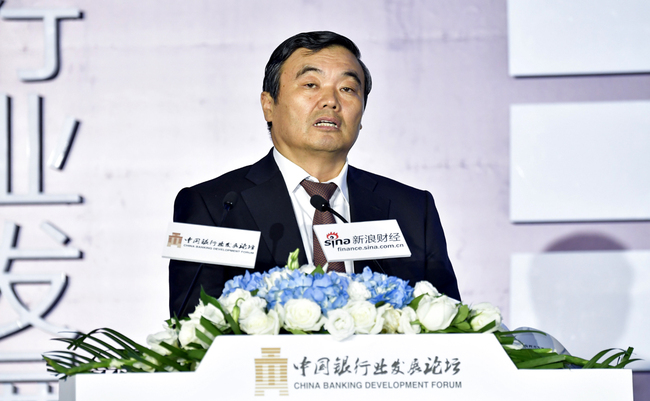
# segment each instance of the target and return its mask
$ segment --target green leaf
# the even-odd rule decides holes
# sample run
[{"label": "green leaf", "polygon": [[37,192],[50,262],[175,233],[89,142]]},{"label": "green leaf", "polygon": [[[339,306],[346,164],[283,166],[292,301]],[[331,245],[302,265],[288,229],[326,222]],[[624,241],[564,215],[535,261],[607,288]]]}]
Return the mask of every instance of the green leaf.
[{"label": "green leaf", "polygon": [[514,344],[515,340],[515,337],[511,335],[504,335],[503,332],[498,332],[498,331],[493,333],[497,338],[502,345],[510,345]]},{"label": "green leaf", "polygon": [[311,275],[313,276],[317,274],[325,274],[325,272],[321,266],[316,266],[314,270],[312,271]]},{"label": "green leaf", "polygon": [[498,332],[502,335],[510,335],[526,333],[536,333],[546,335],[548,334],[541,331],[535,330],[518,330],[516,331],[506,331]]},{"label": "green leaf", "polygon": [[625,351],[621,351],[621,352],[616,353],[609,357],[601,363],[601,366],[605,368],[610,367],[611,362],[619,358],[621,358],[625,356]]},{"label": "green leaf", "polygon": [[[216,298],[208,296],[201,287],[201,298],[206,304],[206,301],[211,304],[218,308],[222,313],[233,331],[233,333],[238,335],[242,334],[241,330],[238,323],[233,319],[231,315],[227,313],[220,303]],[[204,298],[204,293],[205,295],[205,301]]]},{"label": "green leaf", "polygon": [[208,336],[197,328],[195,330],[195,334],[197,337],[198,338],[205,343],[206,343],[208,348],[212,344],[213,340]]},{"label": "green leaf", "polygon": [[496,321],[492,321],[485,326],[479,330],[477,331],[480,333],[484,333],[490,330],[496,326]]},{"label": "green leaf", "polygon": [[203,327],[211,334],[214,336],[223,335],[223,332],[220,331],[216,326],[216,325],[206,318],[202,316],[200,319],[200,322],[202,326]]},{"label": "green leaf", "polygon": [[[124,357],[124,352],[116,349],[115,348],[114,353],[109,352],[109,350],[105,350],[91,344],[85,342],[78,342],[78,340],[60,339],[54,339],[63,342],[69,343],[68,349],[81,349],[87,352],[92,355],[97,359],[106,358],[114,358],[119,359]],[[84,335],[83,341],[89,338],[94,341],[97,341],[91,337],[85,337]]]},{"label": "green leaf", "polygon": [[545,365],[541,365],[535,368],[536,369],[561,369],[565,367],[564,364],[565,363],[559,362],[555,363],[550,363]]},{"label": "green leaf", "polygon": [[462,321],[462,322],[455,325],[455,327],[464,332],[472,332],[473,330],[471,328],[470,324],[466,321]]},{"label": "green leaf", "polygon": [[200,348],[202,349],[195,349],[187,351],[189,358],[198,362],[202,360],[205,355],[207,351],[207,349],[206,349]]},{"label": "green leaf", "polygon": [[311,334],[302,330],[296,329],[291,329],[287,328],[286,330],[290,332],[295,335],[302,335]]},{"label": "green leaf", "polygon": [[158,366],[137,354],[134,358],[139,360],[140,362],[148,365],[156,369],[164,369],[164,367],[169,366],[179,371],[187,370],[175,361],[134,342],[123,335],[111,329],[103,328],[104,334],[120,345],[128,343],[128,344],[133,346],[139,353],[153,357],[159,364]]},{"label": "green leaf", "polygon": [[469,307],[468,306],[464,304],[460,304],[457,314],[452,323],[452,325],[457,325],[464,321],[468,318],[470,311]]},{"label": "green leaf", "polygon": [[563,355],[554,354],[552,355],[530,360],[517,364],[518,369],[529,369],[538,368],[542,366],[565,361],[565,356]]},{"label": "green leaf", "polygon": [[614,350],[614,348],[610,348],[602,351],[597,354],[592,358],[588,361],[588,363],[583,367],[587,369],[592,368],[596,365],[598,360],[606,354],[613,350]]},{"label": "green leaf", "polygon": [[625,355],[621,360],[614,368],[623,368],[630,363],[636,361],[641,360],[639,359],[630,359],[632,355],[634,348],[629,346],[625,353]]},{"label": "green leaf", "polygon": [[194,360],[194,358],[190,357],[189,352],[164,342],[160,342],[159,345],[167,350],[174,356],[178,359],[184,359],[190,361]]},{"label": "green leaf", "polygon": [[81,363],[87,363],[95,361],[93,358],[90,358],[83,355],[80,355],[70,351],[50,351],[42,355],[44,359],[48,358],[56,361],[60,364],[71,367],[77,365]]},{"label": "green leaf", "polygon": [[216,306],[218,302],[217,298],[211,296],[207,294],[204,290],[202,286],[201,287],[200,296],[201,302],[202,300],[204,304],[212,304]]},{"label": "green leaf", "polygon": [[418,306],[421,299],[423,298],[425,294],[421,294],[421,295],[417,297],[410,302],[408,306],[417,311]]}]

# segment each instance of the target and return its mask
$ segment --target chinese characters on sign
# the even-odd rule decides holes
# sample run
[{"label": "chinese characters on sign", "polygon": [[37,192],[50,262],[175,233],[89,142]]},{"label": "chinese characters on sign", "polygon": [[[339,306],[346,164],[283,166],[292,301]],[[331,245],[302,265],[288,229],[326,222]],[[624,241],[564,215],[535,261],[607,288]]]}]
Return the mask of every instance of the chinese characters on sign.
[{"label": "chinese characters on sign", "polygon": [[59,49],[58,45],[59,29],[59,20],[64,19],[77,19],[81,18],[82,14],[80,10],[75,8],[61,9],[38,9],[32,8],[10,9],[2,8],[0,11],[0,18],[7,20],[42,20],[44,27],[44,42],[45,46],[44,65],[42,68],[26,70],[19,70],[18,75],[22,81],[41,81],[55,78],[59,70]]},{"label": "chinese characters on sign", "polygon": [[[43,221],[40,227],[59,246],[54,248],[38,246],[28,247],[18,246],[19,227],[15,222],[4,221],[2,235],[0,239],[0,301],[7,303],[17,316],[13,321],[0,320],[0,340],[18,333],[26,328],[33,327],[56,336],[74,337],[66,328],[57,326],[45,320],[46,315],[55,308],[64,293],[68,280],[64,272],[38,273],[16,273],[11,271],[13,262],[28,260],[61,260],[82,259],[82,251],[69,245],[71,239],[51,222]],[[14,193],[12,186],[12,115],[12,98],[0,88],[0,207],[4,206],[79,204],[83,203],[83,198],[77,194],[57,194],[47,192],[44,187],[45,177],[43,168],[45,164],[55,171],[62,170],[69,155],[80,122],[72,117],[67,117],[55,145],[44,163],[43,116],[44,97],[33,93],[27,94],[27,106],[28,116],[26,137],[27,177],[26,193]],[[41,21],[44,34],[44,62],[41,67],[17,70],[17,78],[23,82],[35,82],[53,80],[58,74],[60,67],[59,39],[62,20],[82,18],[82,12],[76,8],[52,9],[30,8],[8,8],[0,1],[0,22],[34,20]],[[57,380],[47,372],[38,351],[31,350],[22,352],[0,353],[0,363],[37,363],[42,366],[42,373],[0,373],[0,392],[14,399],[26,399],[15,385],[19,383],[36,383],[42,393],[38,399],[45,400],[58,400],[49,383]],[[38,285],[47,284],[47,292],[35,303],[26,303],[16,288],[26,285]]]},{"label": "chinese characters on sign", "polygon": [[297,363],[293,364],[294,371],[301,380],[293,380],[293,388],[297,390],[386,389],[402,390],[409,389],[462,389],[462,381],[455,377],[460,371],[460,359],[436,356],[428,356],[420,358],[392,358],[378,357],[373,360],[346,355],[332,358],[326,357],[311,359],[304,357]]},{"label": "chinese characters on sign", "polygon": [[[66,247],[62,247],[58,249],[19,249],[17,245],[19,229],[17,225],[9,222],[5,222],[0,245],[0,265],[2,269],[0,273],[0,293],[5,301],[18,313],[19,318],[15,321],[7,323],[0,323],[0,339],[4,338],[30,326],[38,328],[57,336],[71,336],[64,328],[55,326],[47,322],[43,318],[56,304],[64,289],[68,279],[64,273],[32,274],[17,274],[9,272],[13,261],[24,260],[81,259],[81,252],[77,249]],[[46,296],[41,299],[40,303],[28,309],[16,293],[16,284],[50,284],[49,291]],[[63,242],[67,242],[67,237],[49,223],[44,223],[41,228],[53,238],[56,234],[58,239],[65,238]]]},{"label": "chinese characters on sign", "polygon": [[397,242],[401,241],[401,233],[391,233],[387,234],[386,233],[382,234],[367,234],[355,236],[352,237],[352,244],[365,244],[378,243]]},{"label": "chinese characters on sign", "polygon": [[409,376],[420,375],[457,375],[460,371],[460,361],[456,358],[444,358],[444,360],[438,356],[422,358],[414,358],[408,362],[400,359],[390,360],[383,358],[372,361],[346,357],[336,357],[333,361],[326,357],[310,360],[306,357],[299,363],[292,366],[302,377],[321,375],[330,376],[374,376],[389,375],[393,376],[400,375]]},{"label": "chinese characters on sign", "polygon": [[188,246],[197,247],[202,247],[211,249],[214,248],[225,248],[247,250],[254,251],[256,246],[252,244],[231,242],[219,240],[219,241],[211,239],[201,238],[196,238],[188,237],[185,241]]}]

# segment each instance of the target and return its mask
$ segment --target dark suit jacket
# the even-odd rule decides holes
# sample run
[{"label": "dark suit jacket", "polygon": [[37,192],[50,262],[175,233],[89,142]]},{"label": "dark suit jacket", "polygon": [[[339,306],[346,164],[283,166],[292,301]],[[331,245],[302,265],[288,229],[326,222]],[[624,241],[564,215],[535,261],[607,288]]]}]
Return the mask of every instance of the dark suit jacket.
[{"label": "dark suit jacket", "polygon": [[[238,194],[239,198],[224,219],[222,226],[260,231],[261,235],[256,262],[255,271],[263,272],[277,266],[284,266],[290,252],[300,247],[300,264],[308,263],[290,197],[282,175],[270,151],[269,154],[255,164],[232,171],[214,179],[180,191],[174,204],[174,222],[217,226],[224,213],[223,201],[226,194],[232,191]],[[350,166],[348,170],[348,184],[351,222],[391,219],[397,220],[412,254],[409,258],[384,259],[379,261],[386,274],[396,276],[409,281],[412,286],[419,280],[428,280],[441,292],[453,298],[460,300],[455,274],[448,257],[444,234],[432,196],[429,192],[416,189],[387,178],[363,171]],[[204,265],[189,301],[188,309],[190,313],[197,302],[201,285],[209,295],[219,296],[226,281],[238,275],[244,274],[244,269],[224,266]],[[169,265],[170,309],[171,314],[177,313],[198,267],[196,263],[171,260]],[[366,261],[354,262],[355,272],[360,272],[366,266],[376,269],[375,265]]]}]

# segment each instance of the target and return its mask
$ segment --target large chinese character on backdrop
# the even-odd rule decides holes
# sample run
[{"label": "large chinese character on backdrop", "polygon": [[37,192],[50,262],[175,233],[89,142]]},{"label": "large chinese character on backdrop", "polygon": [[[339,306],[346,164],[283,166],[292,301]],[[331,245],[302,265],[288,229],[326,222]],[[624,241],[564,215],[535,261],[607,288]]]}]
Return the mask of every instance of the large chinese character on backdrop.
[{"label": "large chinese character on backdrop", "polygon": [[[15,272],[14,265],[24,261],[82,259],[82,252],[71,245],[72,241],[60,226],[61,222],[51,223],[56,216],[54,208],[49,211],[35,213],[40,221],[40,229],[53,241],[47,244],[24,244],[20,242],[20,225],[4,213],[0,241],[0,306],[13,312],[13,316],[0,316],[0,341],[19,335],[28,330],[39,330],[57,336],[73,336],[70,329],[48,322],[47,315],[56,308],[67,286],[68,278],[64,272],[58,271],[40,273],[25,271]],[[27,132],[12,132],[12,94],[4,93],[0,87],[0,208],[10,205],[14,206],[53,205],[58,208],[62,205],[83,204],[83,198],[78,194],[57,194],[45,189],[44,165],[55,171],[62,172],[81,122],[72,117],[67,117],[57,139],[54,148],[46,154],[43,143],[43,106],[46,99],[35,93],[27,93],[27,105],[28,113]],[[0,0],[0,23],[9,23],[30,20],[41,21],[44,34],[44,60],[43,65],[17,71],[17,77],[26,90],[32,82],[52,81],[58,74],[61,62],[59,39],[62,19],[82,19],[81,10],[74,8],[55,9],[39,8],[10,8]],[[47,372],[40,353],[47,350],[17,349],[10,352],[0,352],[0,366],[18,366],[13,364],[37,364],[42,366],[35,372],[18,372],[7,369],[0,370],[0,400],[58,400],[58,395],[53,388],[54,377]],[[12,165],[15,157],[12,152],[12,137],[26,134],[26,152],[28,171],[26,177],[13,177]],[[37,302],[26,302],[20,290],[30,285],[47,288]],[[27,179],[26,193],[14,193],[12,186],[13,179]]]}]

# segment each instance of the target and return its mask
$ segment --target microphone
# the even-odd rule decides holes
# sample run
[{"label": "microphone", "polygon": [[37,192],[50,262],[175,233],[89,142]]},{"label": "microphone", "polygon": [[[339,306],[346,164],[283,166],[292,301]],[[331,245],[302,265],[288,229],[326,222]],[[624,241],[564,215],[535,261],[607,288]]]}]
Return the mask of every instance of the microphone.
[{"label": "microphone", "polygon": [[238,200],[239,199],[239,195],[235,192],[231,191],[226,194],[223,200],[223,204],[224,210],[221,218],[218,225],[219,226],[221,227],[226,217],[229,212],[234,206]]},{"label": "microphone", "polygon": [[330,206],[328,201],[319,195],[315,195],[310,198],[310,202],[313,207],[317,210],[323,212],[327,211],[333,214],[339,218],[339,219],[345,223],[350,223],[346,219],[333,209]]},{"label": "microphone", "polygon": [[[195,286],[197,279],[201,272],[204,265],[204,263],[200,263],[198,267],[184,299],[180,307],[177,315],[179,318],[183,317],[188,304],[189,298],[192,291]],[[231,191],[226,194],[223,200],[224,211],[220,220],[218,226],[221,226],[227,215],[229,211],[233,208],[239,197],[239,195],[235,192]]]},{"label": "microphone", "polygon": [[[311,205],[317,210],[323,212],[330,212],[336,216],[345,223],[350,223],[346,219],[333,209],[331,208],[329,203],[326,199],[319,195],[313,195],[310,199]],[[382,267],[376,259],[372,260],[382,273],[387,274]]]}]

